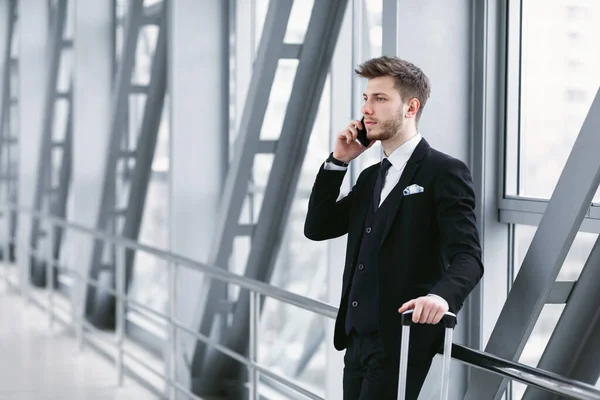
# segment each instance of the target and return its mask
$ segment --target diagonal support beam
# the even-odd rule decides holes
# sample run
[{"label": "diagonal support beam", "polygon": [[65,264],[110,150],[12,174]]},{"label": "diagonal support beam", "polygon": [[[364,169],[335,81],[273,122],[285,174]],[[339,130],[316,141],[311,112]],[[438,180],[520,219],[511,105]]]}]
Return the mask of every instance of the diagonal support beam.
[{"label": "diagonal support beam", "polygon": [[[137,241],[139,235],[147,194],[148,187],[152,171],[152,164],[154,157],[165,98],[167,69],[166,68],[166,29],[164,29],[164,16],[160,16],[158,21],[159,29],[157,42],[151,66],[150,84],[147,99],[145,104],[139,137],[135,153],[136,159],[129,190],[129,194],[126,206],[124,226],[121,235],[125,238]],[[129,251],[126,255],[126,290],[128,289],[132,273],[134,253]]]},{"label": "diagonal support beam", "polygon": [[[10,54],[11,56],[11,48],[14,26],[14,20],[12,16],[14,12],[15,4],[14,0],[4,1],[0,6],[0,27],[4,27],[3,32],[0,31],[0,138],[11,136],[7,128],[6,134],[4,129],[8,127],[6,123],[9,108],[10,98],[10,87],[11,65]],[[4,140],[0,140],[0,161],[1,159]]]},{"label": "diagonal support beam", "polygon": [[[51,184],[52,168],[52,137],[53,133],[57,86],[62,50],[63,34],[66,23],[67,5],[67,0],[59,0],[56,4],[53,14],[49,43],[50,53],[45,95],[43,120],[39,154],[40,154],[40,160],[38,164],[37,183],[35,188],[34,209],[40,211],[46,206],[51,207],[52,199],[52,194],[46,194],[44,190]],[[40,232],[40,221],[37,219],[33,219],[30,241],[30,245],[32,249],[37,249]],[[43,200],[47,200],[45,205]]]},{"label": "diagonal support beam", "polygon": [[[597,153],[600,146],[600,90],[596,95],[579,135],[575,142],[564,169],[560,177],[518,274],[487,345],[485,351],[508,360],[518,360],[555,283],[556,279],[600,182],[600,158]],[[465,399],[471,400],[486,399],[500,399],[506,389],[507,381],[501,377],[491,375],[481,371],[474,371]]]},{"label": "diagonal support beam", "polygon": [[[209,263],[227,268],[234,240],[238,230],[238,222],[251,174],[254,157],[260,147],[260,134],[269,99],[270,89],[273,83],[283,45],[283,41],[294,0],[270,1],[264,25],[264,30],[258,50],[254,66],[254,70],[248,91],[246,104],[242,116],[239,134],[235,144],[234,156],[225,182],[220,211],[217,219],[218,223],[214,235],[213,251],[209,257]],[[202,334],[209,336],[219,301],[224,297],[224,286],[215,284],[209,279],[205,279],[197,308],[199,317],[199,329]],[[204,344],[198,343],[193,357],[192,376],[200,376],[206,348]],[[265,87],[269,91],[265,94]]]},{"label": "diagonal support beam", "polygon": [[[128,11],[125,23],[122,55],[117,70],[113,94],[110,136],[104,172],[101,201],[95,228],[101,231],[106,230],[109,224],[111,213],[114,208],[115,188],[114,182],[117,164],[120,154],[119,150],[126,122],[126,113],[131,87],[131,81],[135,60],[136,48],[141,24],[143,17],[143,0],[130,0],[128,4]],[[91,264],[89,270],[90,278],[97,279],[101,269],[101,260],[103,244],[98,241],[94,242]],[[86,314],[91,315],[94,311],[94,300],[96,293],[96,288],[88,284],[86,296]]]},{"label": "diagonal support beam", "polygon": [[[294,199],[297,184],[328,72],[346,8],[348,0],[336,0],[325,2],[315,2],[313,8],[301,54],[277,148],[274,159],[245,271],[245,277],[266,282],[270,280],[288,220],[289,212]],[[247,291],[240,291],[232,322],[220,341],[235,352],[244,353],[248,343],[249,321],[249,296]],[[235,373],[239,365],[221,353],[214,352],[209,354],[204,364],[201,385],[205,388],[214,388],[216,384]]]},{"label": "diagonal support beam", "polygon": [[[0,2],[0,173],[7,175],[7,180],[0,183],[0,201],[6,202],[10,202],[10,178],[8,173],[9,165],[10,143],[4,139],[10,136],[10,126],[8,116],[10,112],[10,100],[11,96],[10,89],[10,81],[12,65],[10,57],[14,23],[13,17],[15,5],[15,0]],[[10,222],[9,225],[2,224],[3,229],[7,229],[4,233],[5,237],[9,236],[11,232]],[[6,255],[2,254],[3,258]],[[4,165],[6,162],[6,169]]]},{"label": "diagonal support beam", "polygon": [[[538,368],[556,373],[567,378],[595,385],[600,377],[600,364],[596,355],[600,352],[600,291],[600,239],[598,239],[590,254],[579,279],[562,314],[538,365]],[[547,393],[530,387],[525,392],[523,399],[528,400],[541,400],[549,398]]]},{"label": "diagonal support beam", "polygon": [[[73,102],[69,100],[69,105],[67,117],[67,123],[64,144],[60,151],[62,151],[62,161],[60,166],[58,187],[62,189],[58,193],[57,197],[52,199],[51,209],[51,213],[57,217],[65,219],[67,214],[67,206],[69,190],[71,182],[72,160],[73,128]],[[54,258],[59,259],[62,240],[65,235],[65,231],[57,227],[52,237],[54,238],[53,249]]]}]

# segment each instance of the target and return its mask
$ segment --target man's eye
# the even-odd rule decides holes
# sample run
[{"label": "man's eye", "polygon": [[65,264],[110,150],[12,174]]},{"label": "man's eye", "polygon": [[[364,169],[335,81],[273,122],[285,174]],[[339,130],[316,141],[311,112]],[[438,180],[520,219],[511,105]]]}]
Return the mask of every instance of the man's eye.
[{"label": "man's eye", "polygon": [[382,102],[386,99],[379,97],[376,99],[380,102]]}]

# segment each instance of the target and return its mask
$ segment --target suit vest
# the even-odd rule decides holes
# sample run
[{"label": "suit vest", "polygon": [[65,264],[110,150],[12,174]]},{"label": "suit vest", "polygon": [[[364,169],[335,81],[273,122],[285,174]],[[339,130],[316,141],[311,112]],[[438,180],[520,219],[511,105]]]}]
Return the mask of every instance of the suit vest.
[{"label": "suit vest", "polygon": [[368,334],[378,330],[379,303],[377,261],[378,251],[383,238],[386,222],[390,218],[391,202],[384,201],[374,214],[372,204],[369,205],[360,245],[359,253],[354,267],[349,291],[345,324],[345,330],[348,335],[353,328],[358,334]]}]

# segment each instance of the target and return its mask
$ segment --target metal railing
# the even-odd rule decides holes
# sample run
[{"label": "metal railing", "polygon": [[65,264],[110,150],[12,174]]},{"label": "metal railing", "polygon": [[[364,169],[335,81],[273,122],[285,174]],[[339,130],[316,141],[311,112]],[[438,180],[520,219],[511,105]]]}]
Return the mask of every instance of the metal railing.
[{"label": "metal railing", "polygon": [[[261,296],[272,298],[334,320],[338,311],[336,307],[286,291],[268,284],[250,279],[217,267],[198,262],[175,254],[138,243],[134,241],[104,233],[33,210],[19,208],[13,205],[4,205],[2,209],[7,233],[3,246],[6,261],[11,241],[7,215],[12,212],[29,215],[48,224],[49,243],[53,243],[54,227],[83,233],[114,246],[116,266],[116,290],[104,287],[100,283],[73,270],[63,269],[63,273],[70,273],[76,281],[98,287],[114,295],[117,301],[115,339],[111,344],[117,347],[116,365],[118,382],[122,385],[124,374],[124,356],[126,355],[155,373],[160,373],[124,349],[125,323],[125,305],[129,304],[144,310],[166,321],[169,327],[170,363],[168,367],[168,376],[163,378],[169,389],[169,398],[174,399],[177,391],[195,399],[201,399],[176,381],[179,331],[183,331],[200,341],[225,354],[248,367],[250,400],[258,399],[259,376],[262,375],[311,399],[321,400],[325,398],[290,379],[280,375],[259,364],[257,360],[258,340],[258,330]],[[208,277],[248,290],[250,294],[250,312],[249,357],[236,353],[181,323],[177,317],[177,284],[178,270],[183,267],[198,271]],[[600,400],[600,391],[590,385],[562,377],[558,375],[510,361],[454,344],[452,357],[466,364],[560,395],[570,396],[577,399]],[[125,254],[127,250],[142,251],[168,262],[168,314],[159,312],[128,297],[125,293]],[[52,246],[47,246],[46,262],[47,292],[49,323],[53,324],[54,316],[53,307],[54,303],[53,272],[57,262],[54,258]],[[81,347],[85,335],[84,327],[88,329],[90,324],[84,319],[83,311],[77,312],[77,290],[71,290],[72,321],[75,326],[76,337]],[[28,299],[30,295],[29,280],[20,279],[21,291]],[[28,249],[27,254],[39,256],[34,249]]]}]

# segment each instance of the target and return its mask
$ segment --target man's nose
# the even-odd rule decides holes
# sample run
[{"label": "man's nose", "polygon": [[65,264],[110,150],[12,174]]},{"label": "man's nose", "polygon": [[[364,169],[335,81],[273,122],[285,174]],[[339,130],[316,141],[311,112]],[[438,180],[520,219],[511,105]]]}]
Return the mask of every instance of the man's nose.
[{"label": "man's nose", "polygon": [[362,105],[361,111],[363,114],[364,115],[368,115],[372,114],[372,109],[368,103],[367,101],[363,106]]}]

